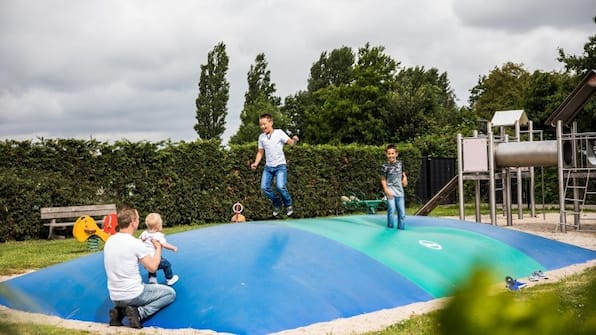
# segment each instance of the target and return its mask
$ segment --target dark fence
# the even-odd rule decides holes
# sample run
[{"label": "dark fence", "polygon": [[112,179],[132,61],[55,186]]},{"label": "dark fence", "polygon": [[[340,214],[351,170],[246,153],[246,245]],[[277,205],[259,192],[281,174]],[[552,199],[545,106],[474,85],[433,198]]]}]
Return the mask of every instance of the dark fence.
[{"label": "dark fence", "polygon": [[[420,161],[420,174],[415,186],[415,192],[418,202],[425,203],[429,200],[446,184],[457,174],[456,158],[445,158],[423,157]],[[453,191],[446,199],[444,203],[456,203],[456,191]]]}]

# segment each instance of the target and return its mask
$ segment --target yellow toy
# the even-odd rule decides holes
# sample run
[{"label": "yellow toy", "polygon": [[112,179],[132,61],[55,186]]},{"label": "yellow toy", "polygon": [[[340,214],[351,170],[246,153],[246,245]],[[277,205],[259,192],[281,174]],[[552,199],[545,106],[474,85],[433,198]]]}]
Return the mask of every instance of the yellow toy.
[{"label": "yellow toy", "polygon": [[73,236],[80,242],[86,241],[90,238],[95,236],[101,238],[104,242],[108,239],[110,235],[99,228],[94,219],[89,216],[85,215],[78,218],[73,227]]}]

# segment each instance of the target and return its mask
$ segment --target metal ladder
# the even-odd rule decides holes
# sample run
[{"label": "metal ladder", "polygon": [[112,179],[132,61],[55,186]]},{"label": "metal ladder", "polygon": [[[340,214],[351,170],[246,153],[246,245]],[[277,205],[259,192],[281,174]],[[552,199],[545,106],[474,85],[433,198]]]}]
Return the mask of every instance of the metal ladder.
[{"label": "metal ladder", "polygon": [[[566,168],[565,189],[565,207],[563,211],[566,216],[572,216],[575,222],[572,226],[579,231],[596,231],[596,227],[588,228],[582,228],[582,221],[592,221],[596,224],[596,217],[584,217],[586,205],[589,204],[596,199],[596,192],[595,188],[596,184],[590,182],[591,174],[595,173],[596,169],[592,168]],[[575,184],[571,181],[575,180]]]}]

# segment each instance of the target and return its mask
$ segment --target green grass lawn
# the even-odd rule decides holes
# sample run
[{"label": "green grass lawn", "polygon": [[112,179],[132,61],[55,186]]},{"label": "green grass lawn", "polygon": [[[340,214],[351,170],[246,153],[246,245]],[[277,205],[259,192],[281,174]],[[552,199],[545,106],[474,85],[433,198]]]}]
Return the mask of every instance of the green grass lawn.
[{"label": "green grass lawn", "polygon": [[[93,253],[87,249],[87,243],[82,243],[73,238],[65,238],[67,239],[46,240],[10,241],[0,244],[0,275],[9,275],[18,274],[46,267]],[[164,232],[166,235],[195,229],[207,227],[212,225],[195,225],[191,226],[180,226],[164,228]],[[103,242],[100,242],[100,250],[103,246]],[[141,231],[136,232],[139,236]]]}]

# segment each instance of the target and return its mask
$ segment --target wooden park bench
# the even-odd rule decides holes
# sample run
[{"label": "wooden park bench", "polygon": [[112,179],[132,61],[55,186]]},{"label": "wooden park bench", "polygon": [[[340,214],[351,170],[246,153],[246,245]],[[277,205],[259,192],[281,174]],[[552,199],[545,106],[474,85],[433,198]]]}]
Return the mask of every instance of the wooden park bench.
[{"label": "wooden park bench", "polygon": [[[104,216],[109,214],[116,213],[117,209],[115,204],[103,204],[99,205],[70,206],[64,207],[46,207],[40,209],[42,220],[52,220],[48,223],[42,224],[49,227],[49,231],[48,240],[60,236],[54,234],[54,229],[65,229],[73,226],[79,217],[86,215],[99,218],[96,221],[98,225],[102,225]],[[63,222],[62,219],[74,219],[74,221]]]}]

